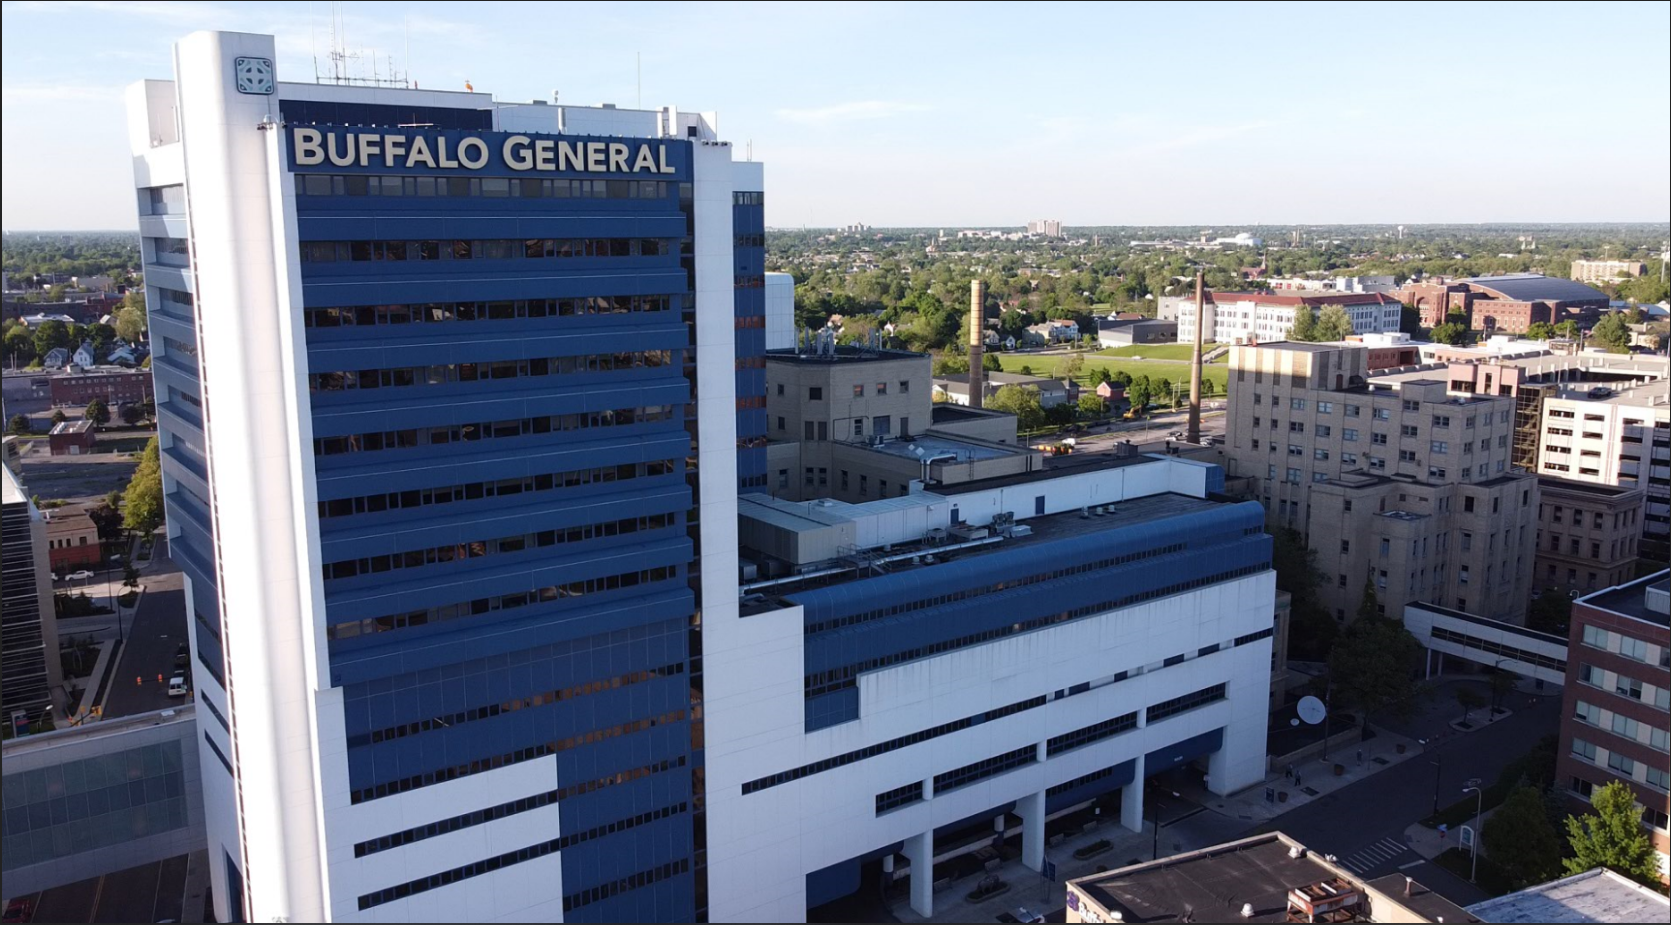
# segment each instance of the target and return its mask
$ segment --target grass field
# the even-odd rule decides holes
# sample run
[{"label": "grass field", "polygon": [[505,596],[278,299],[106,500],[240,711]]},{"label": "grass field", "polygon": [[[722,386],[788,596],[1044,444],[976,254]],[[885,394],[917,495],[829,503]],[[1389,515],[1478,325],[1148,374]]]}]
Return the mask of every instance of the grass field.
[{"label": "grass field", "polygon": [[[1163,360],[1177,360],[1188,361],[1191,357],[1194,345],[1178,343],[1137,345],[1099,350],[1095,355],[1114,357],[1139,357]],[[1218,345],[1206,344],[1203,348],[1203,352],[1209,352]]]},{"label": "grass field", "polygon": [[[1079,379],[1082,383],[1094,382],[1097,370],[1106,366],[1111,372],[1123,370],[1134,377],[1146,375],[1153,379],[1164,377],[1175,383],[1188,383],[1189,367],[1187,363],[1164,362],[1089,355],[1084,357],[1084,364]],[[1005,372],[1021,372],[1021,366],[1031,366],[1032,374],[1042,376],[1053,376],[1066,356],[1043,356],[1020,354],[999,354],[1000,363]],[[1203,366],[1203,380],[1214,383],[1216,395],[1224,396],[1228,378],[1228,369],[1221,364]]]}]

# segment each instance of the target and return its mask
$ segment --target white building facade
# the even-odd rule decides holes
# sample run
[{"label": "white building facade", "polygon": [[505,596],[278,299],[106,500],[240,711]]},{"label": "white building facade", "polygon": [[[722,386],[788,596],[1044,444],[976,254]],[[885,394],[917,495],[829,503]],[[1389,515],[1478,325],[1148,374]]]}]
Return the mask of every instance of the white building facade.
[{"label": "white building facade", "polygon": [[[1306,296],[1286,294],[1236,293],[1214,293],[1205,307],[1208,330],[1207,342],[1226,344],[1256,344],[1288,339],[1298,307],[1305,303],[1318,315],[1327,305],[1339,305],[1351,317],[1354,335],[1399,331],[1402,307],[1394,298],[1377,293],[1352,293]],[[1184,298],[1174,302],[1178,327],[1178,343],[1194,343],[1197,311],[1193,299]]]},{"label": "white building facade", "polygon": [[701,846],[701,629],[735,619],[738,458],[760,449],[738,441],[744,373],[738,363],[745,292],[762,288],[759,240],[763,180],[761,164],[735,161],[711,114],[497,103],[487,94],[278,82],[272,36],[199,31],[174,46],[174,78],[132,85],[128,98],[171,553],[183,568],[203,747],[199,752],[215,914],[219,921],[546,921],[691,920],[707,915]]}]

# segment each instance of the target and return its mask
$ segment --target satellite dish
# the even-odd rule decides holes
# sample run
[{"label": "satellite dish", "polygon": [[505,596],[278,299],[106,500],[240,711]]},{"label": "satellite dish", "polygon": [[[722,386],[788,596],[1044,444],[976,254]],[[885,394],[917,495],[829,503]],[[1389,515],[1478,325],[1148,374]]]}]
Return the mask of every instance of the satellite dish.
[{"label": "satellite dish", "polygon": [[1306,696],[1299,701],[1297,707],[1299,718],[1309,725],[1316,725],[1322,723],[1328,711],[1322,701],[1314,696]]}]

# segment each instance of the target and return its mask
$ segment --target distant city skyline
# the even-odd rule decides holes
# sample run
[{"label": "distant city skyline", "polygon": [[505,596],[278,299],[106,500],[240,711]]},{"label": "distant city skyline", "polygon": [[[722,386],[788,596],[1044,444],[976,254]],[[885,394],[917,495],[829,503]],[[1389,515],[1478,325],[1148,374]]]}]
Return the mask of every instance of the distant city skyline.
[{"label": "distant city skyline", "polygon": [[[712,105],[725,135],[769,165],[769,226],[1017,226],[1045,216],[1069,225],[1154,225],[1363,224],[1664,222],[1671,213],[1671,79],[1662,68],[1641,67],[1627,80],[1629,62],[1660,61],[1671,20],[1666,4],[1616,3],[1511,19],[1488,5],[1384,4],[1346,6],[1207,4],[1185,16],[1177,7],[1050,8],[970,8],[951,18],[932,5],[639,5],[606,8],[419,4],[387,9],[365,3],[341,3],[337,22],[350,50],[374,53],[384,75],[392,64],[427,89],[475,89],[503,100],[541,99],[637,106],[641,62],[643,106]],[[333,7],[307,3],[5,2],[0,40],[0,177],[7,230],[121,230],[135,227],[120,94],[134,80],[171,77],[170,42],[200,28],[276,33],[280,79],[306,81],[329,64]],[[1486,36],[1491,50],[1513,46],[1515,60],[1586,62],[1586,66],[1505,70],[1498,55],[1473,55],[1465,43],[1439,57],[1418,51],[1430,35]]]}]

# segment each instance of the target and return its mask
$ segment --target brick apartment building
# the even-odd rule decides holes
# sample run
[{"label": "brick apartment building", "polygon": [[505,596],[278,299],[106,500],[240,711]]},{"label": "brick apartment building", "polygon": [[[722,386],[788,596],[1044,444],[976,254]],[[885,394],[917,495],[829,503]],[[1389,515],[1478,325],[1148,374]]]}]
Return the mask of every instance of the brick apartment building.
[{"label": "brick apartment building", "polygon": [[1671,743],[1671,691],[1666,670],[1671,666],[1671,613],[1668,609],[1669,572],[1664,572],[1579,598],[1573,605],[1557,778],[1580,813],[1586,809],[1593,789],[1618,780],[1628,784],[1644,808],[1643,822],[1653,841],[1662,882],[1667,880],[1671,802],[1671,770],[1666,759]]},{"label": "brick apartment building", "polygon": [[1625,583],[1634,576],[1646,496],[1645,490],[1540,476],[1537,547],[1533,587],[1587,593]]},{"label": "brick apartment building", "polygon": [[63,508],[50,512],[45,525],[50,566],[53,572],[63,574],[88,566],[97,567],[102,561],[101,548],[96,526],[85,510],[80,508]]},{"label": "brick apartment building", "polygon": [[112,406],[133,402],[151,401],[154,397],[151,371],[100,370],[59,376],[51,379],[51,401],[54,406],[81,406],[96,398],[102,399]]}]

